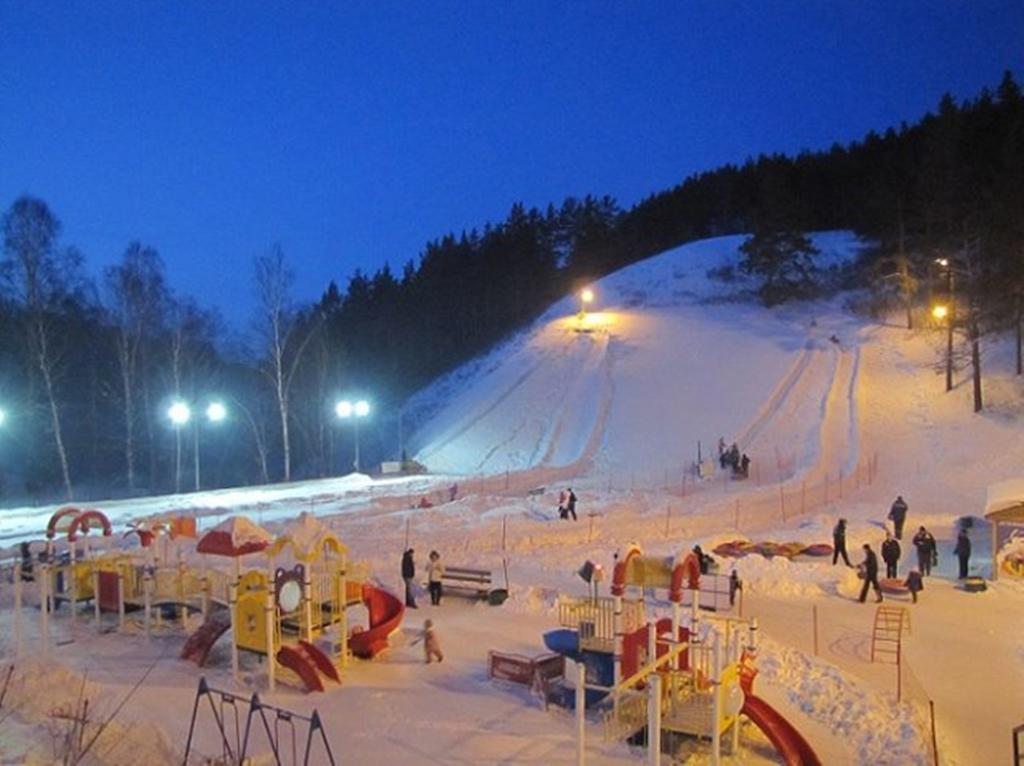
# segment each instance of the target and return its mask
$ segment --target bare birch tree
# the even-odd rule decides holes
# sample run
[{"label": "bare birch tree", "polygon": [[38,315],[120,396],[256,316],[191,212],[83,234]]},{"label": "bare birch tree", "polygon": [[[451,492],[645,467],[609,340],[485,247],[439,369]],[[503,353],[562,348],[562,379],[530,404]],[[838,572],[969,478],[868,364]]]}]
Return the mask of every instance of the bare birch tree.
[{"label": "bare birch tree", "polygon": [[61,351],[58,336],[54,328],[54,319],[60,312],[62,302],[73,293],[81,262],[81,255],[71,249],[60,249],[56,243],[61,225],[44,201],[24,195],[16,200],[3,218],[4,252],[3,270],[15,298],[24,309],[27,347],[31,367],[38,371],[46,399],[66,497],[70,501],[73,497],[73,489],[56,388],[61,365]]},{"label": "bare birch tree", "polygon": [[289,430],[291,386],[305,349],[315,332],[315,325],[309,325],[302,329],[298,315],[291,302],[290,293],[295,274],[287,267],[284,253],[280,245],[275,243],[267,253],[255,258],[254,271],[258,302],[258,329],[263,346],[264,362],[263,370],[273,390],[280,422],[282,444],[284,481],[291,481],[291,443]]},{"label": "bare birch tree", "polygon": [[136,485],[136,444],[135,431],[137,390],[139,386],[139,367],[142,362],[141,347],[161,322],[167,308],[168,294],[164,279],[164,265],[157,251],[134,241],[126,249],[120,263],[106,269],[106,281],[110,296],[111,312],[116,328],[117,356],[120,372],[125,433],[124,444],[128,487],[134,489]]}]

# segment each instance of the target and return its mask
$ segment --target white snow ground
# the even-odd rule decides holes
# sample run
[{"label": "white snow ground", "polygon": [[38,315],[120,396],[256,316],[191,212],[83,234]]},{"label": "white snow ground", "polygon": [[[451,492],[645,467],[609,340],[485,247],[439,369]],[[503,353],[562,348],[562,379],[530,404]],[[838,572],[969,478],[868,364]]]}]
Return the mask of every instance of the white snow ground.
[{"label": "white snow ground", "polygon": [[[894,704],[894,668],[867,661],[873,607],[852,601],[858,583],[849,570],[824,562],[746,557],[735,564],[746,583],[744,614],[758,616],[766,639],[757,691],[790,718],[827,764],[930,764],[926,701],[935,701],[940,757],[943,764],[1001,764],[1010,758],[1010,728],[1024,720],[1024,643],[1020,631],[1024,586],[1003,578],[983,594],[969,595],[951,586],[953,527],[958,516],[982,513],[988,483],[1021,476],[1024,382],[1011,375],[1008,344],[992,339],[985,347],[987,410],[971,414],[969,381],[946,395],[934,368],[941,339],[930,329],[911,332],[850,317],[839,300],[766,311],[728,298],[744,285],[708,281],[706,271],[737,259],[735,237],[695,243],[634,265],[597,283],[598,304],[582,326],[569,297],[504,346],[427,388],[406,409],[420,427],[412,441],[418,459],[445,476],[383,482],[361,477],[97,505],[118,521],[165,510],[190,508],[215,517],[239,510],[272,527],[306,509],[325,519],[388,588],[399,588],[398,561],[407,533],[421,563],[434,547],[451,563],[500,568],[507,557],[512,597],[500,610],[449,598],[440,609],[422,608],[408,616],[394,649],[378,662],[355,664],[339,690],[308,696],[286,688],[268,696],[273,703],[303,711],[318,707],[342,760],[418,763],[568,763],[574,761],[572,721],[565,713],[540,711],[527,694],[486,681],[486,649],[541,654],[540,632],[557,626],[556,594],[584,592],[575,571],[586,558],[610,564],[613,552],[631,539],[657,554],[737,538],[827,542],[836,516],[850,518],[849,548],[856,561],[861,542],[879,543],[887,507],[898,492],[910,502],[909,530],[925,523],[939,539],[941,578],[930,578],[913,614],[903,678],[904,704]],[[36,656],[38,611],[23,610],[23,650],[10,696],[0,710],[0,763],[47,763],[53,708],[74,700],[83,674],[99,707],[112,710],[148,670],[149,674],[117,717],[117,739],[147,747],[138,757],[152,764],[170,762],[186,731],[198,669],[176,659],[183,637],[172,632],[155,639],[96,634],[80,622],[72,637],[66,616],[54,628],[66,641],[44,661]],[[690,473],[699,440],[706,457],[720,435],[739,444],[754,460],[750,481],[695,480]],[[0,520],[0,540],[10,543],[40,534],[51,509],[15,509]],[[435,618],[446,653],[445,664],[425,666],[411,640],[426,615]],[[587,755],[595,764],[639,761],[643,756],[620,743],[605,743],[595,722]],[[765,738],[747,725],[737,763],[779,762]],[[581,498],[579,524],[559,522],[552,513],[558,489],[569,483]],[[848,235],[833,232],[815,238],[832,263],[851,257],[858,246]],[[213,685],[232,689],[225,646],[220,646],[205,673]],[[982,523],[973,531],[975,571],[988,575],[988,530]],[[13,611],[0,609],[0,654],[13,655]],[[120,753],[96,750],[94,763],[138,763]],[[246,661],[244,689],[260,687],[260,667]],[[453,479],[461,486],[456,503],[438,502]],[[433,509],[409,509],[422,494],[439,503]],[[206,729],[199,741],[211,753],[215,743]],[[778,479],[787,480],[784,509],[779,502]],[[815,658],[812,627],[816,611],[819,630]],[[10,588],[2,589],[0,603],[11,606]],[[688,763],[705,762],[693,746]]]}]

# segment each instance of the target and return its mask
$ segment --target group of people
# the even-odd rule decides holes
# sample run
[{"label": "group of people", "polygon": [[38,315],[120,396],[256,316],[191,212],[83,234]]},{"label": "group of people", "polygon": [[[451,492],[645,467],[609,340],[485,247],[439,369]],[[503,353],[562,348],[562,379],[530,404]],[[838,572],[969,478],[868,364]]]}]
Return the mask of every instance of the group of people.
[{"label": "group of people", "polygon": [[724,437],[720,437],[718,444],[719,461],[721,469],[731,468],[735,478],[748,478],[749,474],[749,468],[751,461],[745,452],[741,454],[738,446],[735,442],[727,449],[725,445]]},{"label": "group of people", "polygon": [[571,487],[560,491],[558,502],[558,512],[561,519],[568,519],[570,515],[575,522],[577,519],[576,507],[578,499]]},{"label": "group of people", "polygon": [[[441,561],[440,555],[436,550],[432,550],[429,555],[426,569],[428,588],[432,606],[440,605],[442,596],[442,580],[444,573],[444,565]],[[415,598],[413,587],[416,571],[413,548],[408,548],[403,554],[401,564],[401,572],[405,587],[405,605],[409,608],[418,608]]]},{"label": "group of people", "polygon": [[[918,568],[910,570],[903,584],[911,594],[913,602],[917,603],[917,595],[923,588],[923,577],[931,575],[933,567],[938,565],[937,546],[935,538],[924,526],[920,526],[911,541],[916,551]],[[886,531],[885,538],[880,547],[882,559],[886,566],[886,579],[898,579],[899,562],[902,554],[901,542],[909,506],[901,496],[897,496],[890,509],[887,519],[893,523],[893,532]],[[865,602],[869,589],[874,589],[878,603],[883,599],[878,579],[879,567],[878,556],[866,542],[863,546],[865,557],[858,567],[863,583],[859,597],[861,603]],[[971,543],[965,528],[961,528],[954,549],[959,565],[959,580],[968,577]],[[833,530],[833,566],[841,557],[846,565],[852,567],[846,547],[846,519],[840,518]]]},{"label": "group of people", "polygon": [[[426,570],[428,581],[428,588],[432,605],[436,606],[440,604],[442,595],[442,579],[444,572],[444,566],[437,551],[433,549],[429,555]],[[438,637],[431,619],[426,619],[420,636],[412,644],[423,643],[425,660],[428,664],[435,660],[439,662],[444,661]],[[417,609],[413,587],[416,571],[413,548],[408,548],[403,554],[401,562],[401,573],[405,586],[405,604],[407,608]]]}]

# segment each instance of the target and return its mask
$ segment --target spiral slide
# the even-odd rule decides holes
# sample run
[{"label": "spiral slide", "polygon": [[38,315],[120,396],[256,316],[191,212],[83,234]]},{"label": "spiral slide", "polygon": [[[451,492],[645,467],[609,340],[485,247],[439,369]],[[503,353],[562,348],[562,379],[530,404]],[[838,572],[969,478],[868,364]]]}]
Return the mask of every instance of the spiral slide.
[{"label": "spiral slide", "polygon": [[755,695],[752,690],[753,681],[757,671],[747,666],[741,673],[741,686],[745,694],[745,701],[740,713],[746,715],[765,735],[783,758],[787,766],[821,766],[821,761],[806,740],[793,725],[765,701]]},{"label": "spiral slide", "polygon": [[405,606],[403,602],[392,594],[384,590],[365,584],[362,587],[361,599],[368,611],[369,628],[362,631],[354,631],[349,638],[349,647],[355,656],[365,659],[371,659],[388,647],[388,636],[396,630],[404,617]]}]

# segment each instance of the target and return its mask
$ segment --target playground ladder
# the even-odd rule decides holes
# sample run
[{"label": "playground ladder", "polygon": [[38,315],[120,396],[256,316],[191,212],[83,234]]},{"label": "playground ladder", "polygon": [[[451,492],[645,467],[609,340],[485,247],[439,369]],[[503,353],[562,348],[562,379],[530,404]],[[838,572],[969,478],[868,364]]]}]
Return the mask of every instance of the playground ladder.
[{"label": "playground ladder", "polygon": [[897,665],[901,665],[901,649],[903,632],[910,633],[910,614],[905,606],[880,606],[876,608],[872,633],[871,652],[871,661],[882,660],[888,660]]}]

